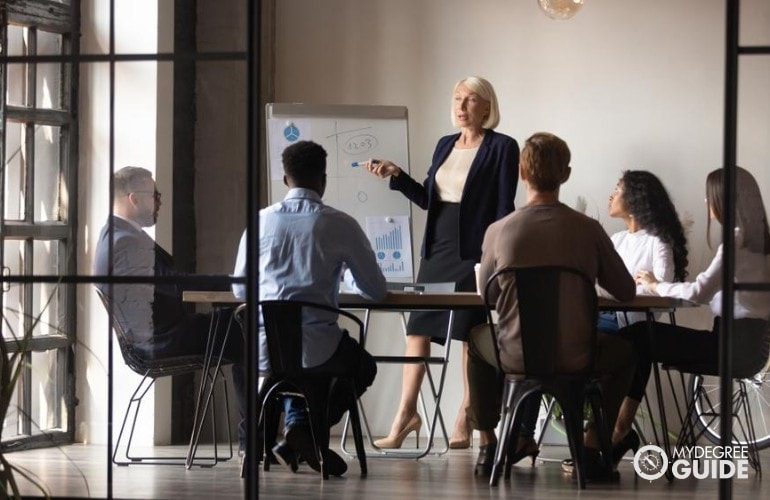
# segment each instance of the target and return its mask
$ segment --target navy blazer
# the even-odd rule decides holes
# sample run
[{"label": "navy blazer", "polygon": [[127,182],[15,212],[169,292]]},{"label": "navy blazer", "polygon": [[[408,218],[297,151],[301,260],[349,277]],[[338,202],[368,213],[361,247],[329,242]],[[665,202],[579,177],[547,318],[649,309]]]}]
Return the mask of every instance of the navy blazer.
[{"label": "navy blazer", "polygon": [[[517,143],[513,138],[490,129],[485,131],[484,138],[472,163],[461,195],[459,219],[459,250],[461,259],[466,260],[471,259],[479,261],[481,256],[481,247],[486,229],[492,223],[502,218],[514,210],[514,200],[518,180],[519,148]],[[435,176],[438,169],[448,157],[460,135],[459,133],[443,137],[438,142],[426,180],[420,184],[403,171],[398,177],[390,176],[390,188],[399,191],[420,207],[428,210],[426,227],[421,253],[422,257],[430,257],[432,244],[431,229],[436,221],[436,208],[440,201],[435,188]]]}]

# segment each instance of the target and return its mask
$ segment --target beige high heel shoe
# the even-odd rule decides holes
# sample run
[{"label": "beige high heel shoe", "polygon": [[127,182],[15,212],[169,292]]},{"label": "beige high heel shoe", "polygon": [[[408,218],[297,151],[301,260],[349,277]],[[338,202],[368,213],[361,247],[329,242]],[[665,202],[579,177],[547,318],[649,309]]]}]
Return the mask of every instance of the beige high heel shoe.
[{"label": "beige high heel shoe", "polygon": [[449,443],[449,449],[466,449],[470,447],[472,442],[472,431],[470,423],[466,423],[466,437],[464,438],[457,437],[454,435],[450,438]]},{"label": "beige high heel shoe", "polygon": [[401,448],[403,442],[410,432],[416,432],[416,447],[419,447],[419,435],[422,424],[420,414],[415,414],[404,428],[394,436],[388,436],[374,441],[374,445],[378,448],[387,449],[396,449]]}]

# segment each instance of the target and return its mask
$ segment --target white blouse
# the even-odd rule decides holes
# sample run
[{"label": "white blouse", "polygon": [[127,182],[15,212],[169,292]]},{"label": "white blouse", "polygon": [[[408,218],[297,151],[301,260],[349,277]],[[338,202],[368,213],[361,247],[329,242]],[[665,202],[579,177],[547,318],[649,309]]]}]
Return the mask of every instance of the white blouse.
[{"label": "white blouse", "polygon": [[[714,315],[721,315],[721,288],[723,249],[721,243],[714,258],[706,270],[700,273],[693,282],[679,283],[659,283],[657,287],[657,293],[662,296],[675,297],[693,301],[702,304],[709,304]],[[735,282],[763,282],[770,281],[769,255],[753,253],[742,247],[742,238],[738,229],[736,229]],[[747,318],[770,319],[770,294],[763,292],[740,291],[735,293],[734,318]]]},{"label": "white blouse", "polygon": [[[637,271],[646,270],[653,272],[657,280],[669,282],[674,279],[675,268],[672,248],[658,237],[650,234],[645,230],[639,230],[633,233],[626,230],[611,235],[611,239],[617,252],[621,257],[629,273],[633,276]],[[617,313],[617,319],[620,327],[626,326],[626,316],[629,324],[646,320],[646,313]],[[637,285],[637,295],[649,295],[652,294],[641,285]]]},{"label": "white blouse", "polygon": [[435,180],[436,190],[440,200],[453,203],[460,203],[466,179],[473,161],[477,153],[479,148],[475,147],[470,149],[462,149],[454,148],[443,164],[438,169],[435,176]]}]

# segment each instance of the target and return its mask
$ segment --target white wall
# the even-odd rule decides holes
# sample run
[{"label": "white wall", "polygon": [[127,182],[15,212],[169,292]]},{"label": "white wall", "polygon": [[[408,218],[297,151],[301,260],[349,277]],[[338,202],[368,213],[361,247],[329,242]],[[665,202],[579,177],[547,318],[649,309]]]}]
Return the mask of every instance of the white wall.
[{"label": "white wall", "polygon": [[[159,83],[159,66],[153,62],[116,63],[115,76],[115,102],[114,157],[116,170],[127,165],[142,166],[156,173],[159,189],[164,195],[158,224],[154,230],[160,243],[170,251],[171,233],[170,195],[171,187],[171,89]],[[90,274],[97,238],[109,212],[109,67],[107,63],[81,64],[80,115],[79,211],[81,215],[79,237],[79,274]],[[78,288],[79,342],[77,357],[77,396],[80,402],[76,410],[76,441],[106,443],[107,431],[107,316],[90,285]],[[158,31],[173,33],[173,10],[168,11],[170,2],[159,0],[138,0],[131,2],[116,2],[116,53],[153,53],[159,51]],[[82,23],[81,54],[106,53],[109,49],[109,12],[107,3],[97,0],[82,1]],[[115,342],[113,381],[114,387],[113,424],[119,425],[129,396],[140,378],[127,368]],[[138,431],[137,442],[149,442],[155,431],[154,425],[143,425]],[[164,9],[165,28],[158,25],[158,13],[161,3]],[[149,394],[145,404],[150,409],[154,408],[153,394]],[[161,423],[158,438],[162,439],[168,427]],[[162,386],[155,391],[161,391],[160,401],[169,389]],[[162,48],[170,49],[169,41],[164,39]]]},{"label": "white wall", "polygon": [[[535,1],[481,0],[474,2],[455,0],[279,0],[276,6],[275,101],[286,102],[407,105],[410,117],[410,160],[413,177],[423,180],[438,137],[452,132],[449,116],[450,93],[456,80],[473,73],[487,77],[496,87],[503,117],[498,129],[522,142],[535,131],[550,131],[564,138],[571,147],[573,175],[562,191],[562,200],[573,207],[583,197],[590,215],[599,219],[610,234],[622,228],[621,222],[607,219],[606,203],[618,177],[624,169],[645,169],[657,174],[668,188],[681,216],[694,220],[689,240],[691,276],[704,269],[714,253],[705,245],[705,175],[722,164],[724,69],[724,2],[720,0],[590,0],[571,21],[553,21],[540,12]],[[767,197],[770,193],[770,139],[770,66],[766,58],[741,59],[739,163],[756,175]],[[400,392],[400,371],[383,369],[366,399],[375,433],[386,433]],[[742,42],[758,44],[770,42],[770,3],[759,0],[742,1]],[[456,345],[443,409],[450,427],[460,400],[461,380]],[[391,350],[393,328],[387,327],[371,336],[371,351]],[[680,312],[678,322],[696,327],[710,326],[708,313]],[[414,209],[415,253],[419,250],[426,214]],[[525,202],[521,188],[516,202]]]}]

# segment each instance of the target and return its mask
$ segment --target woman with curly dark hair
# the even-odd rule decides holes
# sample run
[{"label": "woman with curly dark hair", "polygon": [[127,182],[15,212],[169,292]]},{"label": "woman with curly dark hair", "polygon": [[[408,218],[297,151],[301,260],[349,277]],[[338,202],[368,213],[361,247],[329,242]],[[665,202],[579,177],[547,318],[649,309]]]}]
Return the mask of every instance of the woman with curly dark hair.
[{"label": "woman with curly dark hair", "polygon": [[[639,270],[635,276],[637,284],[644,286],[648,292],[656,295],[683,299],[710,305],[714,317],[712,329],[702,330],[660,322],[649,332],[644,324],[634,324],[620,332],[627,338],[637,339],[637,371],[646,374],[646,378],[635,379],[627,397],[638,395],[640,399],[648,380],[652,363],[681,364],[700,367],[706,373],[717,373],[719,365],[719,343],[722,308],[722,284],[723,250],[721,243],[711,263],[690,282],[675,283],[660,279],[648,270]],[[766,282],[770,277],[770,232],[767,215],[759,186],[751,173],[740,167],[735,167],[735,228],[721,228],[725,231],[734,230],[734,278],[736,282]],[[770,295],[742,289],[734,294],[732,332],[732,367],[734,376],[745,377],[753,375],[764,367],[770,352],[769,320],[770,314]],[[708,243],[712,219],[723,225],[724,205],[722,195],[724,187],[724,169],[716,169],[709,174],[706,181],[706,197],[709,222],[707,229]],[[615,426],[615,433],[625,424],[630,427],[634,414],[619,415]],[[629,447],[633,438],[627,438],[625,445]]]},{"label": "woman with curly dark hair", "polygon": [[[660,281],[677,282],[684,281],[687,275],[688,255],[683,227],[676,210],[663,184],[653,173],[640,170],[628,170],[623,173],[609,199],[609,216],[624,219],[627,229],[614,234],[611,238],[616,250],[624,261],[629,272],[633,275],[642,270],[651,271]],[[601,317],[599,330],[610,332],[615,331],[619,328],[645,319],[644,313],[631,314],[611,313]],[[637,294],[650,294],[640,285],[637,290]]]},{"label": "woman with curly dark hair", "polygon": [[[614,246],[632,276],[642,272],[649,272],[658,280],[668,282],[682,282],[686,279],[688,260],[684,230],[675,208],[664,186],[654,174],[639,170],[628,170],[623,173],[610,197],[608,210],[611,217],[623,219],[627,229],[611,235]],[[637,369],[632,387],[641,387],[640,391],[632,390],[622,403],[613,433],[612,442],[619,443],[613,447],[613,459],[617,463],[626,451],[639,448],[639,437],[631,428],[635,414],[642,398],[649,373],[649,364],[642,363]],[[605,312],[600,314],[598,329],[606,333],[618,333],[633,343],[637,352],[648,349],[638,343],[644,340],[622,328],[646,320],[645,313],[621,313]],[[563,470],[570,472],[573,467],[571,459],[563,460]],[[637,288],[637,295],[651,294],[641,283]]]}]

